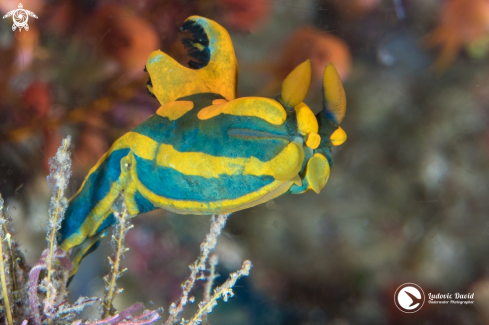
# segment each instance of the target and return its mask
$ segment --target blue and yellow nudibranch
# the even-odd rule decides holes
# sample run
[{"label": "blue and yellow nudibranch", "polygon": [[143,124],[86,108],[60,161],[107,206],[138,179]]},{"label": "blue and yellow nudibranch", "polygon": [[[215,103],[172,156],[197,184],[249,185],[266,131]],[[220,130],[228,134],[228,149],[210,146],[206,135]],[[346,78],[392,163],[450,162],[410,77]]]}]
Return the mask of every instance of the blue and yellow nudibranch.
[{"label": "blue and yellow nudibranch", "polygon": [[309,59],[296,67],[284,80],[280,95],[275,98],[250,97],[236,98],[238,67],[231,39],[227,31],[214,21],[193,15],[182,25],[182,31],[187,31],[193,36],[182,40],[193,60],[189,62],[189,67],[182,66],[171,57],[159,50],[151,53],[145,68],[149,74],[148,90],[160,103],[160,108],[144,122],[117,140],[90,171],[78,192],[71,198],[60,233],[60,247],[71,252],[75,272],[82,257],[95,248],[106,229],[114,223],[113,206],[116,201],[123,199],[129,213],[133,216],[159,208],[182,214],[212,214],[229,213],[257,205],[287,193],[298,194],[313,190],[318,194],[327,182],[332,164],[331,148],[346,141],[346,134],[339,126],[346,112],[346,98],[340,77],[332,63],[326,67],[323,80],[324,109],[315,115],[303,101],[307,94],[311,77],[311,65]]}]

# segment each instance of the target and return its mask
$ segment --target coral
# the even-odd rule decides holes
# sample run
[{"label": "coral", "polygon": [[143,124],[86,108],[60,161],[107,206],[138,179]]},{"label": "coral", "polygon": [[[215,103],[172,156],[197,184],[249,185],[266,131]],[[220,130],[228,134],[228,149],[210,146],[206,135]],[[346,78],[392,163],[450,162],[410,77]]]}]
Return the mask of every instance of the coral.
[{"label": "coral", "polygon": [[271,64],[274,80],[269,88],[278,88],[281,82],[293,68],[302,62],[308,59],[311,61],[312,73],[311,85],[319,85],[324,72],[324,67],[333,62],[342,80],[346,80],[350,73],[351,65],[351,54],[348,45],[339,37],[311,26],[304,26],[294,31],[292,35],[288,38],[280,52],[280,56],[275,62]]},{"label": "coral", "polygon": [[349,18],[357,19],[361,18],[377,7],[382,2],[379,0],[329,0],[333,3],[338,7],[342,15]]},{"label": "coral", "polygon": [[270,15],[272,10],[272,2],[268,1],[257,1],[235,0],[199,0],[198,3],[201,10],[206,16],[218,18],[227,28],[236,30],[242,32],[255,32],[263,26]]},{"label": "coral", "polygon": [[106,55],[116,60],[119,65],[121,70],[126,73],[125,80],[137,79],[144,75],[141,67],[144,67],[148,56],[151,52],[158,48],[159,42],[156,32],[153,27],[140,17],[133,13],[125,7],[114,5],[106,5],[98,8],[94,15],[92,22],[89,29],[89,33],[95,42],[100,45]]},{"label": "coral", "polygon": [[478,56],[478,52],[482,52],[487,53],[487,48],[489,33],[489,3],[484,0],[473,0],[469,1],[461,0],[446,0],[440,12],[440,24],[423,40],[427,48],[441,46],[441,52],[434,65],[435,70],[442,72],[454,61],[459,51],[465,47],[471,52]]}]

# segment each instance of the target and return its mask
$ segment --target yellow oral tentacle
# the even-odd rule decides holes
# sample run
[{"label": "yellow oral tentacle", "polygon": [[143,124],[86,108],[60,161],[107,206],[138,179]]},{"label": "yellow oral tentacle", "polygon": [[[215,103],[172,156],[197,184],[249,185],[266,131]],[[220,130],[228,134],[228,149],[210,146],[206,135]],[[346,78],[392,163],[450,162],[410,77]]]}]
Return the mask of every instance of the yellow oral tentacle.
[{"label": "yellow oral tentacle", "polygon": [[320,192],[325,186],[328,180],[330,172],[329,164],[326,158],[321,154],[316,153],[309,161],[306,168],[306,173],[305,178],[308,183],[308,188],[319,194]]},{"label": "yellow oral tentacle", "polygon": [[308,135],[306,142],[306,145],[310,148],[314,150],[315,149],[320,145],[321,139],[320,135],[316,133],[312,132]]},{"label": "yellow oral tentacle", "polygon": [[346,141],[347,137],[347,136],[344,130],[340,127],[338,127],[338,128],[330,137],[331,143],[332,141],[333,146],[338,146],[342,144]]}]

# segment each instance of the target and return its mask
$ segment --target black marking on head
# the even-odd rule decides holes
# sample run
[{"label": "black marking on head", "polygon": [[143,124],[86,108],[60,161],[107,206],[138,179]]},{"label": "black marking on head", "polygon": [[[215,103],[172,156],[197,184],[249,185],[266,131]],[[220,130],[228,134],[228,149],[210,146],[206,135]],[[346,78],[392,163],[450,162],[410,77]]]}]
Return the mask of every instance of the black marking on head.
[{"label": "black marking on head", "polygon": [[[148,92],[153,98],[157,98],[156,97],[153,92],[153,86],[151,78],[151,76],[149,76],[147,83],[146,82]],[[144,71],[147,72],[146,66],[145,65]]]},{"label": "black marking on head", "polygon": [[157,99],[153,92],[148,89],[150,88],[146,89],[148,90],[148,94],[152,97],[156,99]]},{"label": "black marking on head", "polygon": [[214,93],[196,93],[198,94],[194,94],[178,98],[177,101],[181,100],[182,101],[192,101],[192,102],[204,100],[207,101],[211,101],[211,102],[216,99],[225,99],[222,95]]},{"label": "black marking on head", "polygon": [[208,64],[210,60],[209,39],[203,27],[196,22],[191,20],[187,20],[181,27],[182,32],[189,32],[193,38],[182,38],[181,42],[188,51],[188,55],[196,59],[196,61],[192,60],[188,62],[189,67],[193,69],[199,69],[204,67]]},{"label": "black marking on head", "polygon": [[322,110],[316,114],[316,118],[318,122],[319,131],[318,132],[321,138],[321,141],[319,146],[318,149],[327,147],[329,148],[333,147],[332,142],[331,144],[330,136],[338,129],[338,125],[335,125],[328,117],[324,110]]}]

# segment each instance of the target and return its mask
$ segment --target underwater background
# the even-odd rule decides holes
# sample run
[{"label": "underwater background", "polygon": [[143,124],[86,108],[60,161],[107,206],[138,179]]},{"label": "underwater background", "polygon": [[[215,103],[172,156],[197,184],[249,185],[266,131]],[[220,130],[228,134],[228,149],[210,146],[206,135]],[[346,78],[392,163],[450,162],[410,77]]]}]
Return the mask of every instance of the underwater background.
[{"label": "underwater background", "polygon": [[[320,194],[289,195],[231,215],[216,250],[220,260],[217,283],[221,283],[248,258],[254,266],[249,277],[240,280],[235,288],[235,296],[226,303],[221,302],[208,319],[214,324],[337,324],[489,324],[489,76],[489,1],[483,0],[266,0],[104,1],[26,0],[21,4],[39,17],[29,19],[29,31],[12,31],[12,18],[0,20],[0,192],[6,201],[16,231],[15,236],[29,264],[34,265],[45,246],[45,230],[50,193],[45,177],[49,174],[48,162],[67,135],[72,135],[72,174],[68,197],[75,193],[89,170],[117,139],[156,112],[160,104],[146,92],[147,74],[143,69],[149,54],[158,48],[185,64],[190,59],[180,42],[179,28],[188,16],[199,15],[215,20],[231,33],[240,70],[238,96],[275,97],[284,78],[299,63],[311,58],[314,75],[306,102],[316,114],[322,107],[321,80],[325,65],[333,61],[343,81],[349,105],[342,126],[349,138],[344,144],[333,149],[334,162],[329,181]],[[129,268],[119,282],[125,291],[116,298],[115,306],[122,309],[140,300],[148,308],[165,308],[180,296],[182,283],[188,275],[188,265],[195,259],[209,226],[209,216],[183,216],[157,209],[132,220],[135,226],[126,236],[127,252],[122,266]],[[413,282],[432,293],[475,293],[474,305],[425,305],[417,314],[402,314],[394,304],[394,290],[405,282]],[[69,288],[73,302],[79,295],[102,295],[111,247],[106,238],[99,249],[84,259]],[[18,7],[18,1],[0,0],[1,16]],[[85,316],[98,313],[94,307]]]}]

